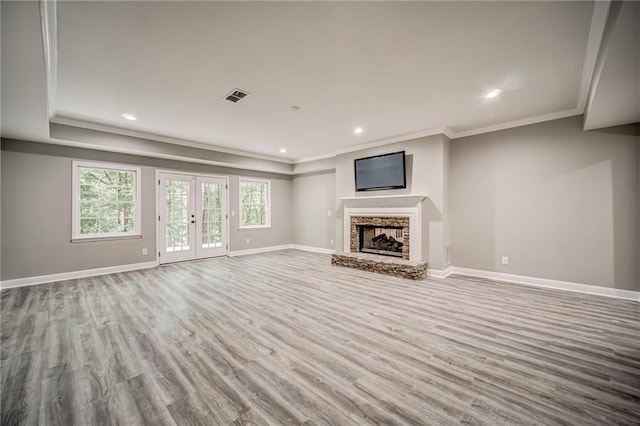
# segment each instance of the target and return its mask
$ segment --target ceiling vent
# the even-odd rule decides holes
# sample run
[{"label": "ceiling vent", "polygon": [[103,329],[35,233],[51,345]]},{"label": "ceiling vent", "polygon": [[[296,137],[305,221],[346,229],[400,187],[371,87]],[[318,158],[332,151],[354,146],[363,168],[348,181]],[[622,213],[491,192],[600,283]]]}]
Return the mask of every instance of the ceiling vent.
[{"label": "ceiling vent", "polygon": [[233,91],[228,94],[225,98],[227,100],[235,103],[241,100],[249,95],[249,93],[240,89],[234,89]]}]

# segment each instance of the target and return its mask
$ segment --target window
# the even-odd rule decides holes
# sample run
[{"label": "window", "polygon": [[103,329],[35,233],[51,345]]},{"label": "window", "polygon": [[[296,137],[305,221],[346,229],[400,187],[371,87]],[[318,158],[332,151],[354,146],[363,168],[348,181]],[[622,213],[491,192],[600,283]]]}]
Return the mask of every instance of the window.
[{"label": "window", "polygon": [[240,228],[251,228],[270,227],[270,181],[257,179],[241,178],[239,182],[240,192]]},{"label": "window", "polygon": [[140,168],[122,165],[99,163],[93,163],[73,161],[73,228],[72,239],[100,238],[107,237],[134,236],[140,235],[141,224],[140,189],[140,181],[141,173]]}]

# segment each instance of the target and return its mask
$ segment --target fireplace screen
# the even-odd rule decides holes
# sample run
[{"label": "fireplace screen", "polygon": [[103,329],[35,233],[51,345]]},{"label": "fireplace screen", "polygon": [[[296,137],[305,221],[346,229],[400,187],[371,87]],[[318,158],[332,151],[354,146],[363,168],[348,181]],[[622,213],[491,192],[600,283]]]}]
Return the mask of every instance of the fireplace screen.
[{"label": "fireplace screen", "polygon": [[403,257],[403,243],[402,227],[396,227],[384,226],[382,227],[366,225],[359,225],[359,250],[362,252],[399,257]]}]

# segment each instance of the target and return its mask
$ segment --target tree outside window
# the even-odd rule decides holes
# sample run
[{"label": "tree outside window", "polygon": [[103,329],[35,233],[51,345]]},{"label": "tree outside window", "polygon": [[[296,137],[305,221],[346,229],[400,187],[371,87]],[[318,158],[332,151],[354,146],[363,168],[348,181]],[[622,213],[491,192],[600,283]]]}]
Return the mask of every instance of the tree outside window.
[{"label": "tree outside window", "polygon": [[246,179],[240,179],[240,202],[241,218],[240,228],[270,227],[270,181]]},{"label": "tree outside window", "polygon": [[74,162],[74,221],[74,238],[101,237],[128,235],[136,235],[139,227],[140,207],[138,193],[140,168],[112,165],[103,165],[99,163],[88,163]]}]

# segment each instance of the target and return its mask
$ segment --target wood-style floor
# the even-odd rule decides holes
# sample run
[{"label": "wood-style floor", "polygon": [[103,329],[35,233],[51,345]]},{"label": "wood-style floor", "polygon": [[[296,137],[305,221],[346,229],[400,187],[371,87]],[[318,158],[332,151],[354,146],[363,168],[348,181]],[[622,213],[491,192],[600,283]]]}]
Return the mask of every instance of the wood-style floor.
[{"label": "wood-style floor", "polygon": [[323,424],[344,425],[383,424],[466,424],[593,425],[640,424],[640,303],[460,277],[412,281],[329,265],[329,256],[290,250],[242,257],[213,259],[165,266],[153,269],[1,291],[1,342],[2,424],[88,424],[206,424]]}]

